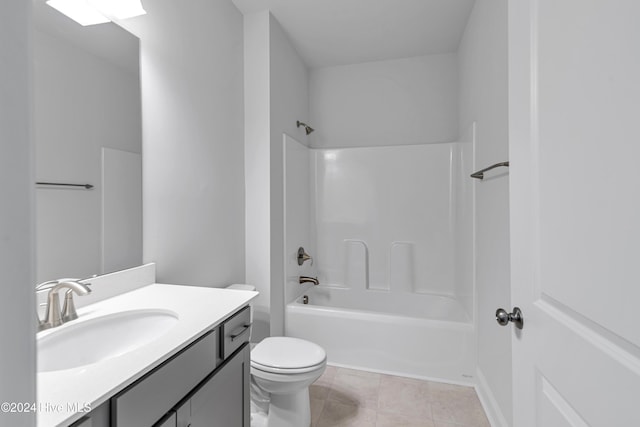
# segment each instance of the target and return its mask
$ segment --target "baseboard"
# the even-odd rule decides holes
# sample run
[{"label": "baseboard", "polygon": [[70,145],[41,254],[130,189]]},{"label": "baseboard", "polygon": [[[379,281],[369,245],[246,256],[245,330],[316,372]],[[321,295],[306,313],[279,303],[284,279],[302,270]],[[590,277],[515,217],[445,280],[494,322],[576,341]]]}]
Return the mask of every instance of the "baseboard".
[{"label": "baseboard", "polygon": [[478,369],[476,369],[476,382],[475,389],[489,421],[492,427],[510,427],[505,417],[500,408],[496,399],[489,386],[483,373]]},{"label": "baseboard", "polygon": [[349,364],[344,364],[332,362],[328,362],[327,365],[339,368],[343,368],[368,372],[394,376],[433,382],[471,387],[475,387],[475,382],[469,381],[461,381],[445,378],[433,377],[429,376],[406,374],[408,373],[390,370],[378,369]]}]

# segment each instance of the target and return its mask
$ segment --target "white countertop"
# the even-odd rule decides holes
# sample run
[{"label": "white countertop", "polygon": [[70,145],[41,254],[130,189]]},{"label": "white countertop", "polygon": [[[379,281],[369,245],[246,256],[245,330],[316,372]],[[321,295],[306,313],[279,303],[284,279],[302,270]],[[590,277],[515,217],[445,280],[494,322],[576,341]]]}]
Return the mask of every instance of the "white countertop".
[{"label": "white countertop", "polygon": [[93,364],[67,370],[37,373],[38,427],[66,426],[86,414],[66,410],[70,406],[76,405],[80,408],[87,404],[94,409],[175,354],[199,337],[219,324],[226,318],[248,303],[257,296],[258,292],[199,287],[158,284],[152,284],[79,309],[79,319],[61,326],[55,330],[77,322],[126,310],[155,309],[169,310],[178,314],[179,321],[159,338],[127,354]]}]

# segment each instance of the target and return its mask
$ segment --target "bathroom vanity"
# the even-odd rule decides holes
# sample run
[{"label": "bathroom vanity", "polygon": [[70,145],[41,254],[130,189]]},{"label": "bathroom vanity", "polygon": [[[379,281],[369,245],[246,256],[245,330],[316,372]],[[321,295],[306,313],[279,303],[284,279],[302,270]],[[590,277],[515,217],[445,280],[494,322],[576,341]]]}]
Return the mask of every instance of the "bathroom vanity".
[{"label": "bathroom vanity", "polygon": [[138,426],[160,426],[165,427],[192,426],[249,427],[249,351],[248,342],[250,326],[250,318],[249,307],[245,307],[174,357],[110,400],[111,426],[115,427]]},{"label": "bathroom vanity", "polygon": [[[249,394],[249,340],[251,325],[250,301],[257,296],[257,292],[157,284],[153,284],[80,308],[78,320],[39,334],[38,343],[43,349],[41,358],[48,358],[47,340],[71,335],[70,343],[78,336],[78,348],[69,348],[69,354],[79,351],[81,357],[72,358],[71,367],[58,368],[55,363],[39,359],[38,386],[38,426],[109,427],[163,427],[192,426],[250,427]],[[130,330],[144,343],[131,345],[126,326],[120,333],[122,338],[113,338],[91,326],[111,321],[115,325],[111,330],[119,330],[118,319],[134,319],[150,315],[158,316],[163,313],[176,318],[150,339],[136,329],[132,321]],[[114,353],[103,350],[104,346],[116,348]],[[93,329],[100,336],[91,337]],[[117,347],[127,343],[125,348]]]}]

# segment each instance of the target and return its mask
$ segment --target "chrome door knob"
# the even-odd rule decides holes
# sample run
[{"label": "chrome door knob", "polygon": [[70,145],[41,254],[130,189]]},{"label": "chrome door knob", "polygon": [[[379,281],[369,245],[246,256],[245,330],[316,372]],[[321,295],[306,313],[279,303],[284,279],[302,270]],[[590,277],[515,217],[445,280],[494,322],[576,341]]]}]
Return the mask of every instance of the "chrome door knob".
[{"label": "chrome door knob", "polygon": [[497,309],[495,314],[497,323],[502,326],[506,326],[509,322],[513,322],[518,329],[522,329],[523,327],[524,321],[521,310],[517,307],[514,307],[513,312],[509,313],[505,310],[501,308]]}]

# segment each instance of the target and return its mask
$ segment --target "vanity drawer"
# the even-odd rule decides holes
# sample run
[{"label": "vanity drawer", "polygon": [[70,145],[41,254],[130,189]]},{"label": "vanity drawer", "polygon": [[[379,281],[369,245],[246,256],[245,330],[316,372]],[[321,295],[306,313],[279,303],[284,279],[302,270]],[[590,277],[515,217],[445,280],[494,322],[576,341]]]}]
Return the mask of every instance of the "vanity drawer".
[{"label": "vanity drawer", "polygon": [[249,341],[251,328],[251,314],[250,307],[247,306],[235,314],[221,325],[221,338],[220,355],[223,361],[226,359],[245,343]]},{"label": "vanity drawer", "polygon": [[164,415],[208,375],[216,368],[217,345],[218,341],[217,331],[214,330],[147,375],[127,389],[111,399],[112,421],[114,427],[151,426]]}]

